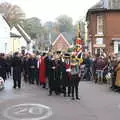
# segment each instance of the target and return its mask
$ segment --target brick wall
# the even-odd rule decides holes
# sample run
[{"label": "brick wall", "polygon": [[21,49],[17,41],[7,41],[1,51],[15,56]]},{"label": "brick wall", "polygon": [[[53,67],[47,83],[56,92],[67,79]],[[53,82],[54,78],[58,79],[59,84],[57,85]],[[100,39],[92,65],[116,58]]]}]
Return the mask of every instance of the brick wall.
[{"label": "brick wall", "polygon": [[62,37],[60,37],[58,41],[57,41],[53,47],[53,50],[55,51],[62,50],[60,51],[65,51],[70,47],[68,45]]},{"label": "brick wall", "polygon": [[94,45],[96,41],[96,35],[95,37],[97,30],[97,15],[99,14],[103,14],[104,18],[104,36],[102,36],[104,40],[104,44],[106,44],[105,51],[110,52],[114,51],[113,50],[112,48],[114,48],[110,45],[112,41],[112,38],[120,38],[120,11],[112,12],[114,11],[108,11],[100,13],[95,13],[90,15],[90,21],[88,27],[88,38],[90,34],[91,35],[92,49],[94,53],[93,43]]}]

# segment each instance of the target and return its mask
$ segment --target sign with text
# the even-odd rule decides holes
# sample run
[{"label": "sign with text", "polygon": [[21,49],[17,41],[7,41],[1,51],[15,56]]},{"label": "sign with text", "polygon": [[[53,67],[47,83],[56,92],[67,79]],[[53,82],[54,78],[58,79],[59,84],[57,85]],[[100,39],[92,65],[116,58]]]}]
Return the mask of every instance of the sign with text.
[{"label": "sign with text", "polygon": [[101,45],[99,44],[103,44],[103,38],[96,38],[96,44]]}]

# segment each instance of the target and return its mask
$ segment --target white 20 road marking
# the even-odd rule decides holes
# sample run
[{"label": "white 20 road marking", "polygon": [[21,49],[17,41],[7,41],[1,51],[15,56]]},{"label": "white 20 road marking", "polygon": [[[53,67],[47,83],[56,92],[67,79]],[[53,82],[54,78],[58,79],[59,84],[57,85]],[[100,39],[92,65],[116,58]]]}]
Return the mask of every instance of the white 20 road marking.
[{"label": "white 20 road marking", "polygon": [[15,112],[15,114],[26,114],[24,113],[28,111],[27,108],[23,108],[25,109],[22,109],[18,111]]},{"label": "white 20 road marking", "polygon": [[41,114],[43,110],[41,109],[43,108],[37,108],[38,111],[34,111],[37,109],[34,107],[31,108],[27,111],[32,114]]},{"label": "white 20 road marking", "polygon": [[[4,117],[6,117],[11,120],[43,120],[51,116],[52,115],[52,111],[50,107],[40,104],[33,104],[27,103],[29,104],[20,104],[12,106],[6,109],[8,110],[5,110],[4,115]],[[29,117],[27,116],[28,114],[32,116],[33,115],[35,116],[36,114],[36,117]],[[25,118],[22,118],[22,114],[24,117]],[[42,114],[44,111],[45,113],[42,115]],[[16,112],[15,110],[16,108]]]},{"label": "white 20 road marking", "polygon": [[[15,112],[15,114],[24,114],[28,113],[33,114],[41,114],[43,110],[41,109],[43,108],[38,108],[32,107],[30,108],[26,108],[22,109],[21,107],[21,110]],[[37,110],[37,111],[34,110],[38,109]]]}]

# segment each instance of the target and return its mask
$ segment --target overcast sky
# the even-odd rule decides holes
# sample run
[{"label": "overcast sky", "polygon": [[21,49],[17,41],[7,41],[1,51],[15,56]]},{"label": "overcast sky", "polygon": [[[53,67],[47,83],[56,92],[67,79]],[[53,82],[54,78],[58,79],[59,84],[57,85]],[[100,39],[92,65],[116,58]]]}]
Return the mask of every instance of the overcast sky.
[{"label": "overcast sky", "polygon": [[11,2],[20,6],[26,14],[27,17],[36,17],[40,18],[43,23],[47,21],[54,21],[56,17],[57,17],[62,14],[65,14],[73,18],[74,23],[78,20],[82,18],[80,17],[84,17],[88,9],[99,1],[101,0],[0,0],[2,2],[4,1]]}]

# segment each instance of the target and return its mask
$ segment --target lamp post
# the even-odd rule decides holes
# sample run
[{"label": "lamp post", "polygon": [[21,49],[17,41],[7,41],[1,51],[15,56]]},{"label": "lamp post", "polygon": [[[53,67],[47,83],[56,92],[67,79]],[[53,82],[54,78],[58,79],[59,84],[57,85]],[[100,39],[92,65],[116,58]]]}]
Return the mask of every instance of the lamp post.
[{"label": "lamp post", "polygon": [[51,35],[51,32],[49,32],[49,43],[50,43],[49,47],[49,51],[51,51],[52,47]]}]

